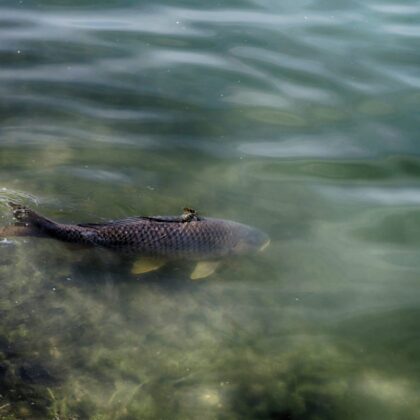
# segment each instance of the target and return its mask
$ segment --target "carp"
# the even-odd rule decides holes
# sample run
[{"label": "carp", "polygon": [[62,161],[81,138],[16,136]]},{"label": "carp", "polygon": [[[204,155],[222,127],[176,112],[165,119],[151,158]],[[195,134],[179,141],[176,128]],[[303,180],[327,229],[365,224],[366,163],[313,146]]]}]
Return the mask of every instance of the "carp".
[{"label": "carp", "polygon": [[100,223],[65,224],[54,221],[41,215],[29,208],[19,204],[9,203],[17,223],[0,229],[0,237],[17,236],[26,236],[47,237],[68,243],[81,245],[85,247],[100,247],[126,255],[130,255],[140,258],[133,264],[132,274],[140,274],[158,269],[167,262],[175,260],[196,260],[197,264],[191,275],[192,279],[204,278],[212,274],[224,258],[235,255],[245,255],[265,249],[270,243],[268,235],[258,229],[233,221],[199,216],[195,210],[186,208],[181,216],[137,216]]}]

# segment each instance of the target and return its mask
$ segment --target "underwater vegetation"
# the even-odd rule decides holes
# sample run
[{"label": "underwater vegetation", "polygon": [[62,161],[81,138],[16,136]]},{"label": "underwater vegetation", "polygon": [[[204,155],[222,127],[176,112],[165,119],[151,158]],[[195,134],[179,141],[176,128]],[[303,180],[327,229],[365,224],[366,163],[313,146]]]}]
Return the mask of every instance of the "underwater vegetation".
[{"label": "underwater vegetation", "polygon": [[[191,282],[182,271],[148,275],[145,279],[130,280],[121,266],[102,268],[94,263],[95,257],[85,256],[86,261],[75,261],[73,252],[52,246],[51,242],[45,241],[34,247],[29,243],[17,243],[13,246],[2,247],[0,273],[2,288],[0,307],[2,321],[0,331],[1,418],[12,419],[104,419],[205,418],[294,419],[365,418],[380,411],[385,419],[404,413],[404,418],[414,418],[420,404],[414,371],[420,366],[414,357],[416,343],[405,338],[406,348],[398,357],[398,368],[388,362],[401,339],[397,326],[413,318],[413,313],[400,311],[383,315],[394,323],[391,334],[381,334],[387,342],[370,339],[373,331],[383,327],[380,315],[316,326],[316,322],[302,318],[283,296],[260,292],[256,301],[248,298],[253,291],[241,284],[241,271],[231,273],[231,280],[226,284],[219,278],[229,273],[227,268],[215,280],[202,283]],[[284,298],[283,318],[270,319],[262,309],[266,305],[281,304]],[[405,334],[416,334],[413,322],[410,330],[405,329]],[[273,287],[271,282],[262,280],[265,288]]]}]

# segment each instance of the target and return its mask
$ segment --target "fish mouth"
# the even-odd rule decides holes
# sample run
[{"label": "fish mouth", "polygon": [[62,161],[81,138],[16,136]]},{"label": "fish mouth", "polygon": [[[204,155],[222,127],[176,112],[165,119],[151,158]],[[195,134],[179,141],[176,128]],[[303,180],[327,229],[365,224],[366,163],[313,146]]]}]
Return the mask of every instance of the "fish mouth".
[{"label": "fish mouth", "polygon": [[266,240],[264,244],[259,248],[259,252],[262,252],[263,251],[270,245],[271,241],[269,238],[268,240]]}]

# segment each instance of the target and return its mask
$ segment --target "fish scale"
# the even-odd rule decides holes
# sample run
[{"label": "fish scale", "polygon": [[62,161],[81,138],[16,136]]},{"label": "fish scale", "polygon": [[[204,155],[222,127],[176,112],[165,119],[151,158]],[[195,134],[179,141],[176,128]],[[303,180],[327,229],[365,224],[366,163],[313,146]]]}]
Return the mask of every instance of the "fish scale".
[{"label": "fish scale", "polygon": [[219,220],[202,219],[204,220],[180,223],[155,222],[144,220],[117,227],[108,226],[96,228],[93,241],[98,245],[126,252],[147,254],[152,256],[181,257],[188,257],[210,255],[222,255],[235,244],[235,237],[231,233],[231,229]]}]

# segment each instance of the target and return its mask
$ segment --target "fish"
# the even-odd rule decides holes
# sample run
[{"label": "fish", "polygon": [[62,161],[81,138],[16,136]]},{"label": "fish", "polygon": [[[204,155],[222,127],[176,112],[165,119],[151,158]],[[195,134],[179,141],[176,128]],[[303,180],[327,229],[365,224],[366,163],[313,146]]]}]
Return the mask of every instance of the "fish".
[{"label": "fish", "polygon": [[131,272],[135,274],[141,274],[158,269],[168,262],[178,260],[194,260],[197,264],[190,277],[196,279],[208,277],[219,267],[221,260],[231,256],[251,254],[265,249],[271,243],[268,235],[259,229],[234,221],[200,216],[194,209],[186,208],[181,216],[136,216],[99,223],[82,223],[78,224],[60,223],[43,216],[28,207],[13,202],[9,203],[17,223],[0,229],[0,237],[15,236],[31,236],[52,238],[70,244],[74,244],[89,248],[104,248],[118,253],[137,257]]}]

